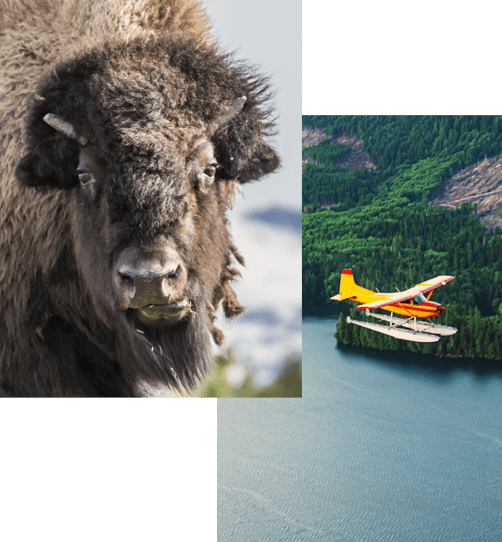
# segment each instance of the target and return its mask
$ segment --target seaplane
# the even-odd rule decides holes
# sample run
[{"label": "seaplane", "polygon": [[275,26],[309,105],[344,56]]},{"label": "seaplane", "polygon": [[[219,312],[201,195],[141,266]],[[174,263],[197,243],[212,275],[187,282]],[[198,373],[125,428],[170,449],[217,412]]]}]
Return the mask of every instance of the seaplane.
[{"label": "seaplane", "polygon": [[[454,276],[439,276],[423,282],[402,292],[388,293],[373,292],[356,284],[353,276],[352,269],[346,269],[341,272],[339,293],[330,299],[340,301],[349,299],[363,304],[356,307],[357,310],[365,310],[367,315],[388,322],[390,325],[385,325],[355,320],[347,316],[347,323],[364,327],[403,340],[418,342],[437,342],[441,336],[451,336],[457,332],[457,328],[431,323],[430,318],[445,310],[443,306],[430,300],[433,290],[453,280]],[[370,312],[376,309],[387,310],[391,315]],[[396,317],[395,314],[405,316],[405,318]],[[426,322],[417,318],[427,318]]]}]

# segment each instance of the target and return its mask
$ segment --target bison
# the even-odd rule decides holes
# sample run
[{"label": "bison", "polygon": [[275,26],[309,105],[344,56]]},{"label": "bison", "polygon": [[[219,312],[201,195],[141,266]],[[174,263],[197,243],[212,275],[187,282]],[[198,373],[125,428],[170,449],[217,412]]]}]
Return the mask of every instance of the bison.
[{"label": "bison", "polygon": [[239,185],[268,175],[280,165],[278,156],[265,140],[274,130],[268,83],[254,69],[219,50],[209,35],[209,23],[202,7],[193,0],[0,0],[0,393],[5,396],[140,396],[151,386],[167,386],[174,390],[193,387],[209,368],[212,356],[211,338],[219,345],[224,337],[214,324],[220,303],[227,318],[243,311],[230,285],[243,261],[229,234],[226,212]]}]

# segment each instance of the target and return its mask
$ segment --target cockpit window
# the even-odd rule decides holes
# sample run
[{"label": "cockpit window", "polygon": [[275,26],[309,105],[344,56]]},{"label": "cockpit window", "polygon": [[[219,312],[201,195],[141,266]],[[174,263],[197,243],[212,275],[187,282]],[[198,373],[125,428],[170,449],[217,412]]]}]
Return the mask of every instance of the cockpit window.
[{"label": "cockpit window", "polygon": [[422,302],[425,302],[426,300],[425,296],[420,292],[413,296],[414,301],[418,304]]}]

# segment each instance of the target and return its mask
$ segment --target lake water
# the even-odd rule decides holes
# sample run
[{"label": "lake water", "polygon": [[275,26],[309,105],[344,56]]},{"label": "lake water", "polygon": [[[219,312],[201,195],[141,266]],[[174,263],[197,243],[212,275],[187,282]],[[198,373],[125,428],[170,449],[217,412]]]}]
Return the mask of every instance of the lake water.
[{"label": "lake water", "polygon": [[349,348],[337,348],[334,336],[336,320],[307,318],[303,322],[303,399],[239,400],[218,400],[218,542],[373,541],[502,541],[502,372],[497,364],[457,363],[430,357],[392,354]]}]

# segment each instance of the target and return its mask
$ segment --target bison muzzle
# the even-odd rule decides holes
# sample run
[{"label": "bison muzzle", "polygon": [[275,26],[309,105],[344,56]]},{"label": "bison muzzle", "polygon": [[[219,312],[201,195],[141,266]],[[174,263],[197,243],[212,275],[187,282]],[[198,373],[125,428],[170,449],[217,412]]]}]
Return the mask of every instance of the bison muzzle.
[{"label": "bison muzzle", "polygon": [[151,246],[147,248],[139,247],[127,247],[119,256],[114,273],[114,286],[120,310],[137,309],[139,316],[143,316],[147,323],[160,319],[176,322],[184,316],[189,305],[184,288],[187,281],[187,272],[177,252],[169,246],[167,238],[163,236],[157,240],[155,248]]}]

